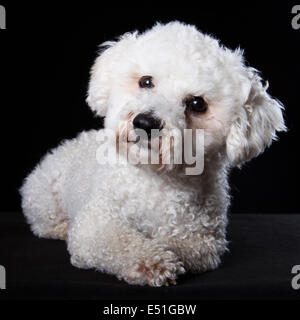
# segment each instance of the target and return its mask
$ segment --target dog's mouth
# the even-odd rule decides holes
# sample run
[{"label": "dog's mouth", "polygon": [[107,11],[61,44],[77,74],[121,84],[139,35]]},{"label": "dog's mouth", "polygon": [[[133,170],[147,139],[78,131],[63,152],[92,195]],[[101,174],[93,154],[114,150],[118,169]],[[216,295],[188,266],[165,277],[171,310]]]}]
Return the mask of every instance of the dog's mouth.
[{"label": "dog's mouth", "polygon": [[156,146],[162,138],[162,135],[158,134],[160,130],[156,130],[154,129],[150,134],[140,129],[134,129],[134,127],[131,121],[130,120],[127,124],[127,130],[123,133],[128,136],[127,137],[127,143],[137,145],[141,148],[146,148],[151,149],[151,148]]},{"label": "dog's mouth", "polygon": [[145,148],[146,146],[150,151],[153,147],[154,146],[158,145],[161,143],[162,137],[148,137],[148,139],[144,140],[142,140],[140,136],[135,137],[137,138],[128,138],[127,141],[129,143],[136,144],[140,145],[141,148]]},{"label": "dog's mouth", "polygon": [[159,170],[166,169],[170,171],[175,168],[172,154],[174,151],[174,140],[172,136],[172,130],[168,129],[165,122],[163,122],[163,128],[151,130],[151,134],[142,134],[137,130],[134,127],[133,123],[134,113],[129,113],[127,117],[121,122],[117,134],[117,152],[121,155],[126,157],[129,162],[142,165],[147,164],[153,166]]},{"label": "dog's mouth", "polygon": [[145,140],[143,138],[142,140],[140,136],[138,136],[134,139],[127,139],[127,143],[130,144],[136,145],[138,148],[143,149],[147,148],[149,150],[159,151],[159,147],[160,141],[158,141],[162,139],[162,137],[153,139],[149,138]]}]

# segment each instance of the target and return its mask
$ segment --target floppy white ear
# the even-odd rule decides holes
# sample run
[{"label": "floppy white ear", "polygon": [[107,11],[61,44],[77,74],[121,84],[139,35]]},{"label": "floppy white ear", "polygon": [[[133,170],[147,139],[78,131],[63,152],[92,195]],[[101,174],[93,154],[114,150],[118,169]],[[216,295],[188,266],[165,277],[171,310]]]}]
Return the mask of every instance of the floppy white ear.
[{"label": "floppy white ear", "polygon": [[267,92],[267,86],[263,86],[260,78],[255,69],[251,68],[248,68],[249,79],[251,83],[251,87],[248,98],[245,104],[241,109],[230,129],[227,137],[226,146],[227,155],[229,160],[232,165],[239,165],[246,161],[248,161],[259,154],[276,139],[276,131],[286,131],[282,112],[283,108],[280,102],[275,99],[271,98]]},{"label": "floppy white ear", "polygon": [[99,55],[96,59],[94,64],[90,72],[90,79],[88,91],[88,95],[86,101],[92,110],[98,115],[104,117],[107,111],[107,101],[109,96],[110,86],[110,75],[112,62],[114,54],[113,51],[116,42],[106,42],[101,46],[102,50]]},{"label": "floppy white ear", "polygon": [[118,64],[127,52],[130,46],[137,37],[137,31],[130,33],[126,33],[118,38],[117,41],[109,41],[104,43],[99,47],[102,49],[93,66],[90,73],[90,78],[88,94],[86,101],[92,110],[98,115],[103,117],[106,115],[108,106],[108,100],[111,88],[116,77],[116,72],[118,72],[119,65]]}]

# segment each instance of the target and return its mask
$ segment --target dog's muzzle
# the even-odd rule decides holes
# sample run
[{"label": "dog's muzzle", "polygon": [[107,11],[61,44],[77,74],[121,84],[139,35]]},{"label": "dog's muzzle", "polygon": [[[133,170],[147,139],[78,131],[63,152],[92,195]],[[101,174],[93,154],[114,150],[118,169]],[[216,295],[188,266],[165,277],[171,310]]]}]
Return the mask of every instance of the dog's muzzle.
[{"label": "dog's muzzle", "polygon": [[163,128],[162,121],[158,118],[154,116],[152,112],[146,112],[144,113],[140,113],[135,117],[133,121],[133,125],[134,129],[143,130],[147,133],[148,138],[152,137],[151,136],[151,130],[154,129],[160,130]]}]

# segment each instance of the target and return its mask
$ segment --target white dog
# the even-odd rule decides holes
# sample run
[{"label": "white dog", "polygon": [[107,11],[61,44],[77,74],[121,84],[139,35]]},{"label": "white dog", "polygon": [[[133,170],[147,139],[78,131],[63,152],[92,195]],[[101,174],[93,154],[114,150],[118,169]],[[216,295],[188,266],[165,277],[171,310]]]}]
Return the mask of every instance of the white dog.
[{"label": "white dog", "polygon": [[[155,165],[109,163],[100,165],[96,155],[99,148],[99,131],[82,132],[77,138],[65,142],[47,155],[28,177],[21,189],[23,211],[34,233],[40,237],[66,239],[73,266],[84,268],[93,268],[110,273],[132,284],[159,286],[174,283],[176,278],[186,270],[200,272],[216,268],[227,245],[226,238],[227,210],[229,203],[227,176],[230,167],[238,166],[261,153],[276,137],[276,132],[285,130],[281,104],[269,96],[256,70],[245,66],[241,51],[224,48],[217,40],[198,31],[195,27],[177,22],[172,22],[165,25],[158,24],[143,34],[127,33],[115,42],[107,42],[92,68],[87,103],[98,116],[105,116],[105,128],[113,130],[116,134],[117,145],[125,145],[125,150],[147,150],[152,148],[152,142],[138,145],[137,130],[142,129],[150,135],[151,129],[164,130],[168,132],[192,129],[195,137],[196,129],[204,129],[204,172],[200,175],[186,175],[187,164],[161,164],[165,151],[159,144],[160,163]],[[112,139],[101,143],[117,155]],[[170,140],[170,136],[165,132],[161,140]],[[173,143],[173,154],[178,145]]]}]

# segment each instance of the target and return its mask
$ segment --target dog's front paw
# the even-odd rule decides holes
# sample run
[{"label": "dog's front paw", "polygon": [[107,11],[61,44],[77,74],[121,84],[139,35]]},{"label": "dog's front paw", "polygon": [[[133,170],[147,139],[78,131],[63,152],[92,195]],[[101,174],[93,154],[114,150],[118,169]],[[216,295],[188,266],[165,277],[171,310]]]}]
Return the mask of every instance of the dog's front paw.
[{"label": "dog's front paw", "polygon": [[179,275],[184,273],[185,271],[183,264],[172,251],[166,250],[158,254],[141,259],[132,265],[126,273],[124,278],[128,283],[133,284],[148,285],[157,287],[165,285],[167,286],[170,284],[176,284],[176,280]]}]

